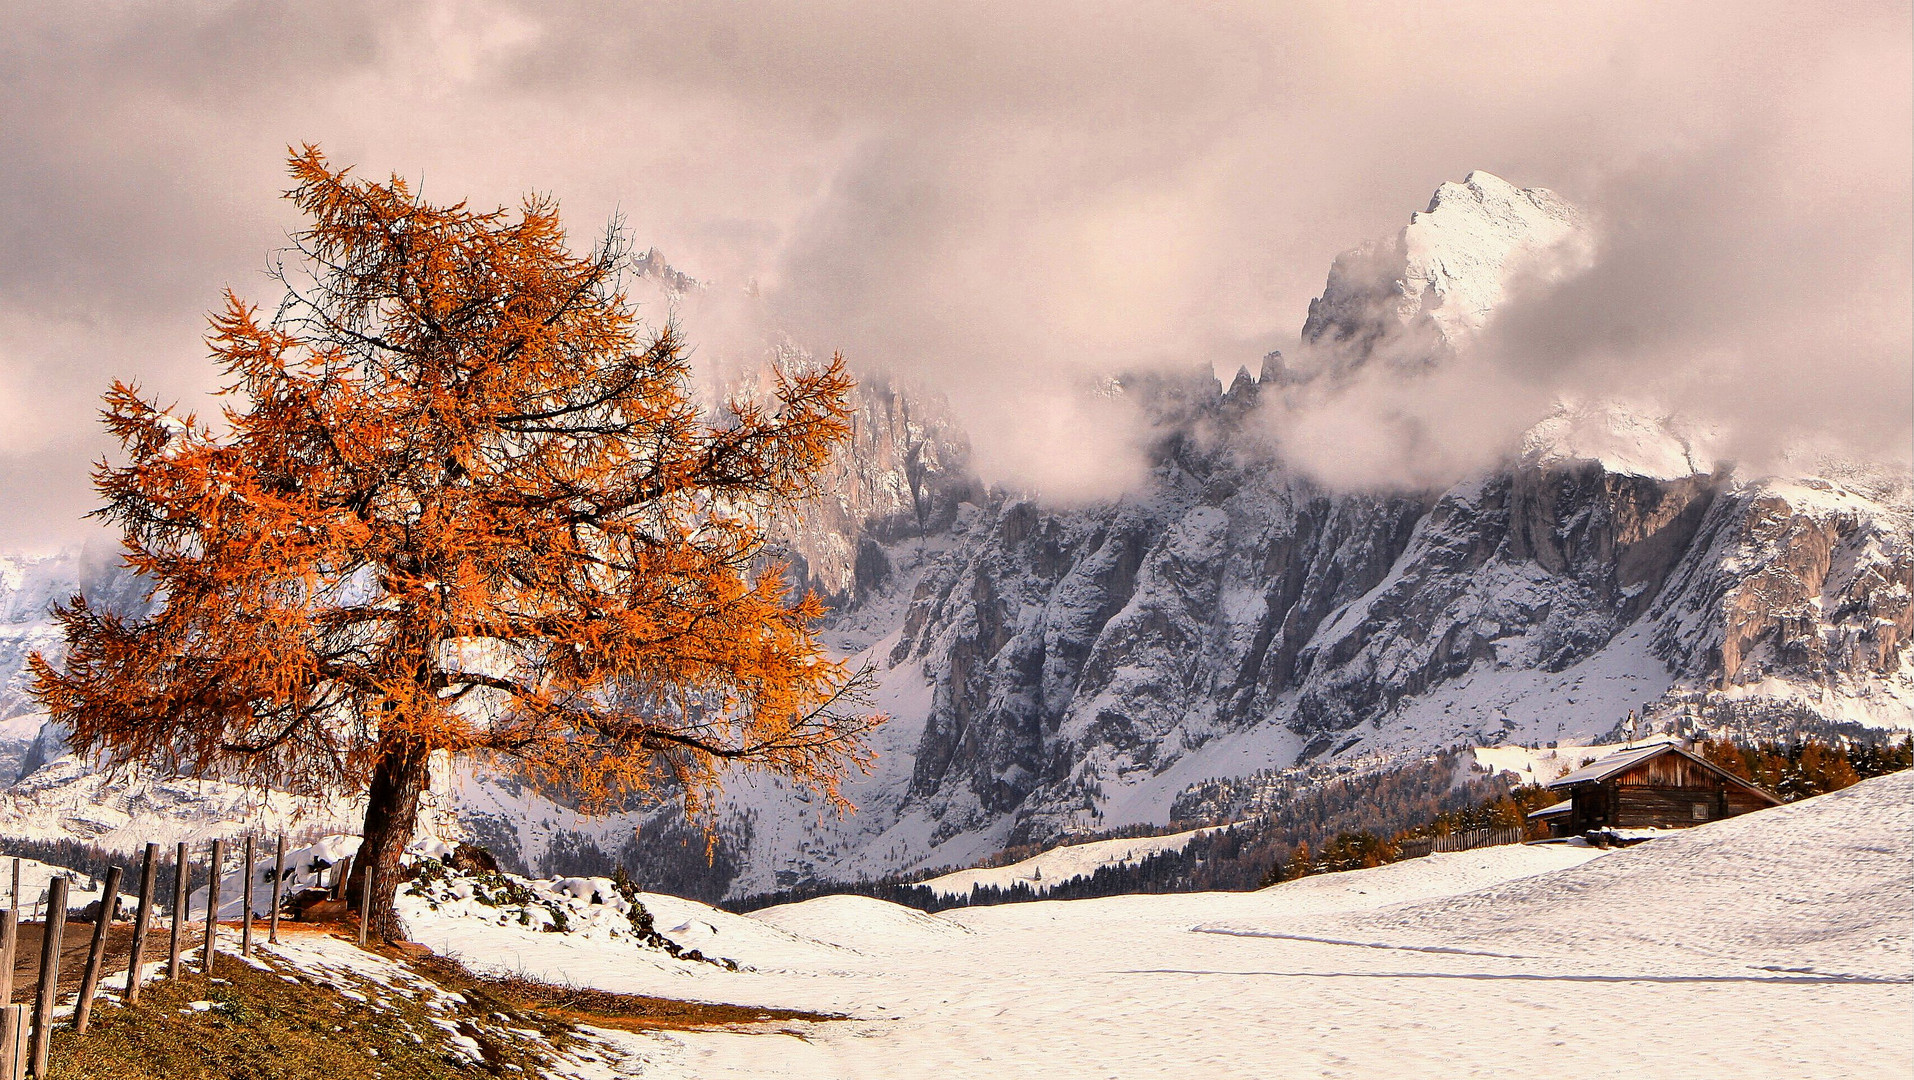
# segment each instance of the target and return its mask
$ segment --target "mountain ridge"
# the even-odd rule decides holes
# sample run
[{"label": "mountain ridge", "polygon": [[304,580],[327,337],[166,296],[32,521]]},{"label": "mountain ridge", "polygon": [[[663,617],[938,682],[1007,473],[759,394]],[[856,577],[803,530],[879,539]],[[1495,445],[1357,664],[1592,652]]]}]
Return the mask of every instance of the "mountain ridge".
[{"label": "mountain ridge", "polygon": [[[1469,347],[1518,278],[1573,273],[1589,253],[1586,219],[1559,197],[1478,172],[1443,188],[1396,236],[1339,257],[1304,327],[1305,360],[1220,384],[1208,370],[1147,372],[1107,380],[1097,392],[1125,394],[1151,422],[1149,481],[1119,499],[1062,507],[974,475],[967,435],[942,401],[890,377],[866,375],[857,392],[853,442],[818,500],[771,525],[798,578],[832,600],[826,638],[879,675],[878,769],[847,787],[860,812],[836,819],[765,778],[740,781],[718,810],[725,890],[740,892],[968,862],[1008,845],[1165,820],[1178,797],[1199,783],[1303,763],[1330,766],[1401,759],[1464,742],[1594,743],[1634,711],[1656,729],[1783,732],[1815,725],[1856,735],[1914,726],[1914,510],[1899,474],[1816,466],[1825,475],[1767,476],[1709,460],[1709,432],[1627,402],[1559,403],[1496,467],[1437,490],[1334,491],[1285,465],[1263,410],[1294,391],[1331,394],[1358,370],[1411,381]],[[610,857],[669,831],[670,806],[591,821],[484,770],[463,767],[447,783],[471,809],[467,826],[548,871],[593,850]],[[705,288],[650,255],[647,269],[678,290]],[[777,339],[770,355],[802,362],[802,347]]]}]

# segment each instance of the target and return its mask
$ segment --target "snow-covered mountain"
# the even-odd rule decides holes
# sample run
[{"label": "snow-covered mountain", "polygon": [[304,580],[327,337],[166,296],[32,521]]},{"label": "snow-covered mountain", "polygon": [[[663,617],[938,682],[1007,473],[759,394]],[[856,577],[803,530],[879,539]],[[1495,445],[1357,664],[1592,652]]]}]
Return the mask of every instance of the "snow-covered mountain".
[{"label": "snow-covered mountain", "polygon": [[1531,430],[1503,467],[1442,490],[1389,496],[1328,491],[1285,467],[1266,441],[1262,399],[1310,382],[1312,392],[1379,360],[1406,379],[1467,345],[1520,274],[1570,274],[1589,257],[1581,214],[1558,197],[1480,173],[1445,186],[1397,237],[1339,258],[1305,328],[1315,367],[1279,367],[1221,388],[1207,371],[1122,378],[1117,385],[1153,420],[1158,437],[1151,483],[1116,502],[1062,510],[1007,489],[959,503],[947,529],[903,545],[880,544],[895,583],[861,596],[837,618],[886,670],[887,754],[853,821],[785,830],[756,796],[739,799],[753,825],[743,882],[963,863],[998,847],[1081,830],[1164,820],[1177,793],[1201,780],[1304,760],[1371,762],[1461,742],[1595,740],[1635,709],[1656,727],[1914,727],[1914,686],[1905,641],[1914,624],[1914,517],[1905,474],[1846,466],[1786,478],[1745,473],[1709,460],[1684,422],[1611,401],[1562,407]]},{"label": "snow-covered mountain", "polygon": [[1557,275],[1585,266],[1591,254],[1583,215],[1577,208],[1546,188],[1519,189],[1493,174],[1475,170],[1461,182],[1440,185],[1425,211],[1411,215],[1410,223],[1393,236],[1347,251],[1334,260],[1323,295],[1311,303],[1301,338],[1326,365],[1316,370],[1286,373],[1286,377],[1340,377],[1371,362],[1385,362],[1410,371],[1446,360],[1480,331],[1521,274]]},{"label": "snow-covered mountain", "polygon": [[[967,437],[937,398],[883,377],[862,380],[853,445],[822,500],[777,526],[799,572],[836,603],[829,640],[880,669],[878,767],[849,790],[860,812],[839,820],[766,781],[740,782],[725,802],[717,864],[663,809],[589,821],[507,780],[466,769],[447,782],[475,834],[526,867],[580,874],[595,860],[636,861],[649,884],[713,894],[971,862],[1004,846],[1122,825],[1166,822],[1173,802],[1193,784],[1302,763],[1369,765],[1460,743],[1595,741],[1636,710],[1653,726],[1868,730],[1914,727],[1914,499],[1905,473],[1835,462],[1769,477],[1714,463],[1680,419],[1612,401],[1565,406],[1533,428],[1501,466],[1442,490],[1380,495],[1331,491],[1283,464],[1263,410],[1288,393],[1330,394],[1356,370],[1410,380],[1467,348],[1521,275],[1572,273],[1590,257],[1583,217],[1560,197],[1479,173],[1448,185],[1393,238],[1339,257],[1304,329],[1307,360],[1220,385],[1208,371],[1123,376],[1103,389],[1130,397],[1155,430],[1149,483],[1117,500],[1066,509],[971,476]],[[50,640],[16,585],[18,640]]]},{"label": "snow-covered mountain", "polygon": [[9,784],[58,756],[61,749],[58,730],[42,730],[45,718],[27,693],[26,666],[29,655],[37,651],[57,655],[61,640],[57,625],[48,617],[51,605],[81,592],[119,610],[137,610],[144,602],[143,591],[116,567],[116,558],[94,547],[74,547],[55,554],[31,556],[0,555],[0,784]]}]

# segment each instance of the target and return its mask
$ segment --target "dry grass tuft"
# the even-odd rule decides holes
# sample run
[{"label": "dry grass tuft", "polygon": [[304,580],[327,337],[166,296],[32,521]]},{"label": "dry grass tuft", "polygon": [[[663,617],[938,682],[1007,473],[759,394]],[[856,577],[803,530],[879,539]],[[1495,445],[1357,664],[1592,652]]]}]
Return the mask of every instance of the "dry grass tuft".
[{"label": "dry grass tuft", "polygon": [[681,1000],[614,992],[573,984],[554,983],[515,974],[478,974],[449,957],[432,955],[410,959],[411,966],[446,987],[520,1008],[541,1011],[584,1023],[627,1030],[681,1029],[751,1025],[781,1022],[816,1022],[845,1019],[840,1015]]},{"label": "dry grass tuft", "polygon": [[[268,969],[223,959],[216,980],[196,973],[178,981],[149,983],[137,1008],[126,1008],[107,998],[98,1002],[88,1034],[77,1038],[67,1026],[56,1030],[49,1066],[53,1080],[131,1080],[164,1076],[168,1080],[335,1080],[340,1077],[446,1080],[459,1076],[539,1076],[554,1047],[561,1050],[577,1041],[572,1024],[542,1014],[468,999],[452,1011],[432,1012],[416,997],[365,980],[349,989],[367,999],[362,1002],[267,956]],[[456,1034],[476,1041],[482,1062],[453,1047]]]}]

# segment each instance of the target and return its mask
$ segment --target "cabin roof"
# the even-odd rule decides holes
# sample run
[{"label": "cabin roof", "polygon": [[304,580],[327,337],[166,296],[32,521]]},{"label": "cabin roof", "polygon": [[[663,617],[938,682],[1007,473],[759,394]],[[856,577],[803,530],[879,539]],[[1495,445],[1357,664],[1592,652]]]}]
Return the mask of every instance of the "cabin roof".
[{"label": "cabin roof", "polygon": [[1580,784],[1601,782],[1629,771],[1639,764],[1666,753],[1674,753],[1686,758],[1734,784],[1758,794],[1778,806],[1782,801],[1764,789],[1727,771],[1673,742],[1661,741],[1615,752],[1549,782],[1546,786],[1551,789],[1569,788]]},{"label": "cabin roof", "polygon": [[1586,782],[1598,782],[1626,771],[1641,762],[1648,760],[1672,749],[1677,749],[1673,743],[1663,741],[1616,751],[1568,773],[1548,783],[1549,788],[1563,788]]},{"label": "cabin roof", "polygon": [[1573,799],[1566,799],[1534,811],[1526,815],[1528,819],[1534,820],[1565,815],[1572,811]]}]

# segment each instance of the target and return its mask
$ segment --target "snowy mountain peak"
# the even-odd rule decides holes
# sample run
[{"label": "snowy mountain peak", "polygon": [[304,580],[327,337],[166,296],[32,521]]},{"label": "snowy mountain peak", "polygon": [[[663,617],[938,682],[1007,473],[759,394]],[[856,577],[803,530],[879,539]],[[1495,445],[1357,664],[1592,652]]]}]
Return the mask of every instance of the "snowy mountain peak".
[{"label": "snowy mountain peak", "polygon": [[1319,352],[1319,369],[1343,374],[1378,356],[1407,369],[1440,361],[1479,331],[1520,274],[1536,272],[1552,276],[1585,264],[1589,254],[1584,216],[1577,207],[1545,188],[1519,188],[1492,174],[1477,169],[1460,182],[1446,182],[1437,189],[1425,210],[1411,215],[1410,222],[1394,236],[1344,252],[1333,264],[1322,296],[1312,302],[1301,338]]},{"label": "snowy mountain peak", "polygon": [[1598,462],[1608,473],[1674,481],[1711,471],[1715,464],[1707,449],[1715,433],[1677,418],[1611,400],[1589,405],[1563,403],[1523,435],[1521,461],[1530,467],[1545,468],[1576,462]]},{"label": "snowy mountain peak", "polygon": [[[828,642],[879,678],[872,705],[892,718],[875,735],[876,769],[844,787],[859,811],[838,819],[765,777],[739,778],[720,808],[721,846],[714,852],[664,805],[588,822],[509,776],[461,763],[445,796],[472,837],[512,864],[552,873],[596,873],[620,860],[651,883],[709,898],[913,870],[963,867],[1004,848],[1077,834],[1222,816],[1204,807],[1271,805],[1308,777],[1382,768],[1461,744],[1597,741],[1631,711],[1656,725],[1768,736],[1809,731],[1865,738],[1914,724],[1914,486],[1907,477],[1802,451],[1794,480],[1718,465],[1723,437],[1641,402],[1567,401],[1526,433],[1516,457],[1431,496],[1332,491],[1270,459],[1257,426],[1239,422],[1262,397],[1306,397],[1348,375],[1394,377],[1440,361],[1478,331],[1526,273],[1569,270],[1588,253],[1582,215],[1561,198],[1477,171],[1440,189],[1395,235],[1339,257],[1293,358],[1271,351],[1256,378],[1237,370],[1224,391],[1210,363],[1103,377],[1081,391],[1124,400],[1158,436],[1149,479],[1123,498],[1062,506],[983,483],[970,469],[971,442],[944,401],[871,374],[859,379],[852,441],[812,502],[773,524],[772,539],[800,578],[832,602]],[[24,692],[25,655],[60,644],[45,607],[77,587],[119,611],[137,611],[145,592],[113,561],[0,561],[0,782],[19,776],[0,807],[0,834],[133,842],[160,832],[133,820],[164,817],[192,837],[216,835],[233,816],[220,787],[106,786],[70,756]],[[724,369],[721,394],[764,391],[762,371]],[[646,254],[646,273],[670,287],[662,258]],[[778,356],[799,361],[811,355],[779,338]],[[687,307],[733,295],[706,288]]]}]

